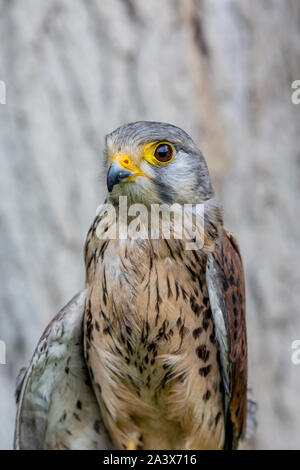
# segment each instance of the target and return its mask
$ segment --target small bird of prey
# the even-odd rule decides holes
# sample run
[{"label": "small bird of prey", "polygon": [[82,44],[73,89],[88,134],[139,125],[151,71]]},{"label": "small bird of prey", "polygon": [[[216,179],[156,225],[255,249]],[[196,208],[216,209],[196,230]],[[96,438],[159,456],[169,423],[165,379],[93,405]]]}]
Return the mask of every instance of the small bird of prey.
[{"label": "small bird of prey", "polygon": [[[178,127],[165,123],[142,121],[124,125],[106,136],[104,156],[108,190],[105,203],[98,212],[87,235],[84,251],[86,270],[86,289],[65,308],[46,330],[21,386],[16,434],[16,448],[25,448],[23,428],[33,423],[32,410],[36,390],[45,387],[45,371],[49,370],[49,356],[56,356],[51,369],[56,373],[53,379],[68,397],[68,402],[51,412],[51,392],[40,393],[37,400],[41,409],[41,396],[44,396],[43,442],[36,445],[53,448],[106,448],[155,450],[160,449],[190,450],[199,449],[236,449],[245,432],[247,413],[247,348],[245,310],[245,282],[240,251],[235,237],[223,228],[222,209],[215,195],[205,158],[190,136]],[[201,244],[188,249],[186,230],[180,239],[172,229],[169,237],[151,237],[150,214],[153,207],[158,205],[180,208],[189,207],[193,223],[203,235]],[[139,237],[128,232],[126,237],[120,236],[122,226],[134,221],[132,205],[142,206],[149,217],[140,220],[140,231],[149,236]],[[107,215],[107,206],[114,207],[115,218],[113,222]],[[201,219],[194,218],[194,207],[202,208]],[[118,228],[114,237],[108,235],[114,223]],[[125,216],[120,203],[125,197],[127,202]],[[175,210],[169,221],[174,229]],[[58,351],[63,343],[66,349]],[[143,222],[148,226],[143,232]]]}]

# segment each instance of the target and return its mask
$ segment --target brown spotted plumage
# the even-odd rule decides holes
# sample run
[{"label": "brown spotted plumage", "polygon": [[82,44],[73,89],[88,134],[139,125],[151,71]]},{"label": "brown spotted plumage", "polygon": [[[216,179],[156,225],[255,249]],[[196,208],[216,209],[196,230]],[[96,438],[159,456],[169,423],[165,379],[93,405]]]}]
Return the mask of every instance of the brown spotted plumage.
[{"label": "brown spotted plumage", "polygon": [[[105,234],[110,228],[103,223],[104,212],[98,214],[88,234],[85,249],[86,274],[88,291],[85,319],[85,354],[95,392],[105,424],[116,446],[120,448],[169,449],[212,449],[235,448],[244,430],[246,407],[247,366],[244,283],[242,265],[236,243],[222,228],[222,212],[214,196],[204,158],[189,137],[182,131],[169,125],[154,123],[136,123],[119,129],[107,138],[108,187],[110,191],[107,201],[119,209],[118,197],[126,195],[131,203],[142,202],[149,207],[156,202],[202,203],[205,208],[203,248],[196,250],[185,250],[185,240],[169,239],[106,239]],[[171,164],[155,168],[145,151],[152,142],[170,142],[177,152]],[[187,183],[180,185],[174,178],[177,164],[179,181],[184,178]]]},{"label": "brown spotted plumage", "polygon": [[199,257],[196,266],[195,252],[182,261],[175,248],[171,257],[169,248],[164,241],[153,246],[152,242],[133,245],[110,241],[102,257],[96,258],[95,265],[88,270],[89,293],[86,314],[86,356],[93,382],[101,384],[101,391],[95,386],[95,393],[100,404],[106,425],[118,447],[123,448],[132,440],[137,439],[138,445],[144,448],[218,448],[224,445],[224,421],[217,418],[219,412],[223,415],[222,379],[218,361],[218,347],[214,334],[214,327],[205,280],[205,258]]},{"label": "brown spotted plumage", "polygon": [[[192,140],[184,131],[168,124],[149,122],[138,122],[121,127],[107,136],[105,153],[108,193],[105,205],[100,208],[87,236],[84,252],[86,271],[86,289],[73,299],[50,323],[40,341],[25,375],[20,378],[17,391],[18,403],[14,448],[23,449],[226,449],[236,449],[245,432],[247,408],[247,438],[255,427],[255,403],[250,395],[247,404],[247,350],[245,312],[245,288],[241,256],[235,238],[223,229],[222,210],[215,196],[204,157]],[[152,237],[149,215],[157,203],[173,207],[170,236]],[[121,236],[123,229],[136,222],[132,209],[134,202],[146,210],[137,225],[146,237],[133,235]],[[176,212],[189,204],[188,218],[193,223],[179,236],[175,228]],[[128,207],[122,213],[120,197],[127,197]],[[108,207],[115,209],[116,220],[107,218]],[[194,217],[198,207],[202,208],[200,219]],[[201,245],[194,245],[200,233]]]}]

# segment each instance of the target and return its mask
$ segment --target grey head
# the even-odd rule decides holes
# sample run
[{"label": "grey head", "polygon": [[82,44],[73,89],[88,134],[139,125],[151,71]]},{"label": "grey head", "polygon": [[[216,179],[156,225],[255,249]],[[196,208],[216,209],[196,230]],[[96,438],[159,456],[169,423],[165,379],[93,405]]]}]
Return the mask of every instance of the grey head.
[{"label": "grey head", "polygon": [[121,126],[106,136],[105,160],[108,177],[109,200],[113,202],[117,200],[119,196],[124,195],[128,196],[132,202],[155,203],[166,203],[193,204],[206,201],[214,197],[214,192],[205,158],[190,136],[183,130],[171,124],[147,121],[140,121]]}]

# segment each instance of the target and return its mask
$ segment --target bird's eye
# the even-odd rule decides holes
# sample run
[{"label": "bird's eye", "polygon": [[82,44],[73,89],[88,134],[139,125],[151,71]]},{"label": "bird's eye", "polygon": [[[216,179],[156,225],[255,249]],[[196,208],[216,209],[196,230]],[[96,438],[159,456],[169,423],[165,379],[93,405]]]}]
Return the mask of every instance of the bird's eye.
[{"label": "bird's eye", "polygon": [[157,160],[162,163],[166,163],[173,159],[173,153],[174,155],[173,147],[169,144],[165,143],[161,143],[156,147],[154,155]]}]

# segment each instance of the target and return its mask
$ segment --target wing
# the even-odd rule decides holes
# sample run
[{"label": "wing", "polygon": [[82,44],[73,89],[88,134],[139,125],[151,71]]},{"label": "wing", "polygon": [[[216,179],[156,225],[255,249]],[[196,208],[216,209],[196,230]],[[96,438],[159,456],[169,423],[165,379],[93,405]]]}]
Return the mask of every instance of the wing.
[{"label": "wing", "polygon": [[221,242],[214,252],[208,255],[206,274],[206,278],[210,302],[214,320],[216,337],[220,348],[220,358],[224,388],[224,397],[226,422],[226,448],[236,448],[239,440],[245,433],[247,413],[247,348],[245,306],[245,285],[243,267],[240,252],[236,239],[224,230]]},{"label": "wing", "polygon": [[21,371],[17,383],[16,397],[18,401],[18,406],[16,422],[14,448],[18,450],[39,449],[113,449],[112,444],[103,425],[98,405],[90,384],[88,373],[84,360],[83,351],[83,330],[82,326],[86,295],[86,289],[75,296],[58,314],[47,327],[39,342],[28,369]]}]

